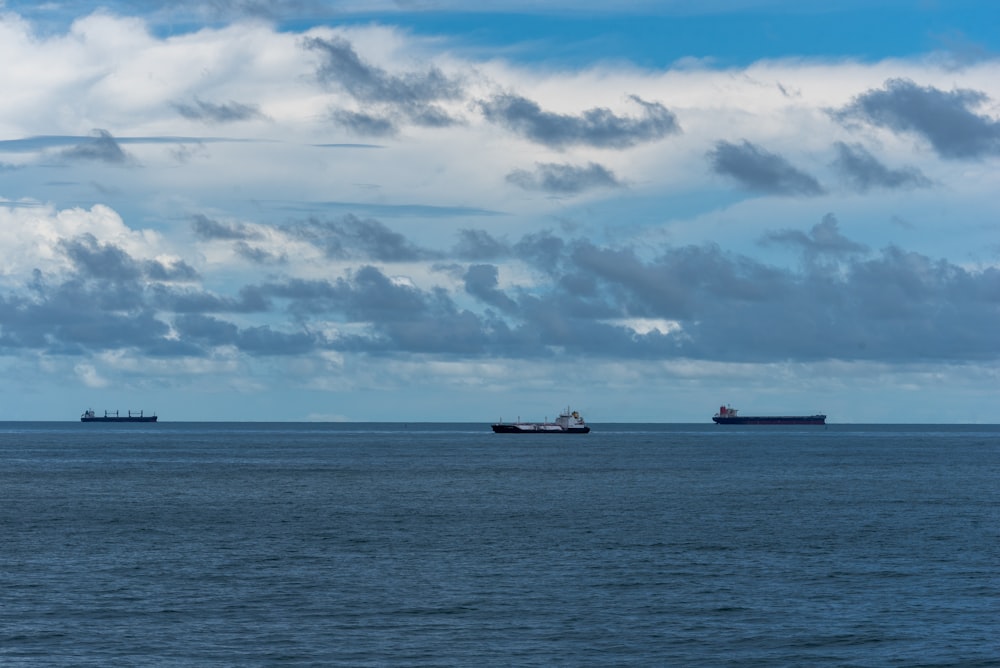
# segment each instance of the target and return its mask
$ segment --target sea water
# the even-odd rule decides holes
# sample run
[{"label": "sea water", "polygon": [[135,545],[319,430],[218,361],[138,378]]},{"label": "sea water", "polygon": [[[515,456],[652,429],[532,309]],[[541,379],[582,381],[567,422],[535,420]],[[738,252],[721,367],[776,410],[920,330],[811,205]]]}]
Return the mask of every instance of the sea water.
[{"label": "sea water", "polygon": [[596,425],[589,436],[493,435],[486,424],[0,423],[0,664],[14,666],[480,666],[1000,666],[1000,426],[723,427],[714,425]]}]

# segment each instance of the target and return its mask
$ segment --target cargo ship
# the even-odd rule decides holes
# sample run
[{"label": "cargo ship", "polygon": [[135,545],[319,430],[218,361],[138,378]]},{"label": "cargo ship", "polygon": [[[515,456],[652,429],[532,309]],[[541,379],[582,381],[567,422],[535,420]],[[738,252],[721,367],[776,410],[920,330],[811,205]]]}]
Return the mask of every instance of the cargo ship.
[{"label": "cargo ship", "polygon": [[568,408],[553,422],[547,422],[535,423],[518,421],[511,423],[500,422],[492,425],[493,433],[518,434],[586,434],[590,432],[590,428],[579,413]]},{"label": "cargo ship", "polygon": [[141,410],[136,414],[129,410],[127,416],[120,416],[118,410],[112,414],[106,410],[103,416],[98,416],[92,409],[88,409],[81,415],[80,422],[157,422],[157,415],[145,416]]},{"label": "cargo ship", "polygon": [[739,416],[737,410],[727,406],[721,406],[718,413],[712,418],[715,423],[731,425],[824,425],[827,416],[823,414],[818,414],[806,416]]}]

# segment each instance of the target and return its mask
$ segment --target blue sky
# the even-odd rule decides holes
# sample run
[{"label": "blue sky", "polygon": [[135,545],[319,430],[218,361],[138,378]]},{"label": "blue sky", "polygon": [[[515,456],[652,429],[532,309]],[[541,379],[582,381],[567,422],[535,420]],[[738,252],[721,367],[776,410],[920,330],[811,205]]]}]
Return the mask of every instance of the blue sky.
[{"label": "blue sky", "polygon": [[4,3],[0,13],[0,85],[9,94],[0,114],[0,226],[7,241],[0,253],[0,419],[72,419],[85,408],[157,411],[164,420],[403,420],[488,421],[503,417],[543,418],[570,403],[592,421],[703,422],[723,402],[753,412],[825,411],[833,422],[996,422],[986,407],[1000,390],[1000,235],[996,197],[1000,144],[999,8],[984,2],[711,2],[539,3],[367,2],[241,2]]}]

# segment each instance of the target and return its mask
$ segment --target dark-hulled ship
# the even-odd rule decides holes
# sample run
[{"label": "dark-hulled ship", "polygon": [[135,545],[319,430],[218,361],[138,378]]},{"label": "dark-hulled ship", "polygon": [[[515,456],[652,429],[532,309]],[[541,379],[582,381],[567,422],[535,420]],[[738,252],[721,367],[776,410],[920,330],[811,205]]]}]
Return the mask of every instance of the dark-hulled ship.
[{"label": "dark-hulled ship", "polygon": [[535,423],[518,421],[511,423],[500,422],[492,425],[493,433],[518,434],[586,434],[590,432],[590,428],[579,413],[568,408],[553,422],[547,422]]},{"label": "dark-hulled ship", "polygon": [[81,416],[81,422],[157,422],[157,416],[154,414],[146,417],[141,409],[136,415],[130,410],[126,416],[120,416],[117,409],[113,414],[106,410],[103,416],[97,416],[94,410],[88,408]]},{"label": "dark-hulled ship", "polygon": [[819,414],[804,416],[739,416],[737,410],[727,406],[721,406],[718,413],[712,418],[715,423],[729,425],[824,425],[827,415]]}]

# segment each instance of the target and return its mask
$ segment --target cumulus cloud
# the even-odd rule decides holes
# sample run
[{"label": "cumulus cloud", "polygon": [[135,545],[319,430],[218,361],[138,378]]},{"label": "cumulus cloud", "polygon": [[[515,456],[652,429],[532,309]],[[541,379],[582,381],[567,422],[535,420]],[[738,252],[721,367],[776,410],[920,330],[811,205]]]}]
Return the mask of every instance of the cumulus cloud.
[{"label": "cumulus cloud", "polygon": [[[1000,326],[1000,273],[993,267],[974,271],[891,246],[876,253],[844,235],[832,213],[807,232],[786,230],[770,233],[764,240],[797,249],[807,260],[796,270],[781,268],[710,245],[664,246],[657,249],[603,246],[587,240],[534,232],[514,244],[518,260],[546,270],[545,279],[504,291],[499,282],[501,265],[475,260],[456,273],[463,295],[473,298],[476,308],[459,307],[459,295],[441,285],[417,285],[365,264],[328,278],[271,277],[222,294],[179,284],[173,278],[194,279],[185,262],[152,264],[132,257],[121,248],[84,234],[59,244],[72,263],[73,273],[55,282],[36,272],[28,292],[0,295],[0,348],[70,353],[128,349],[159,357],[184,356],[206,357],[222,346],[253,356],[291,355],[325,351],[522,358],[586,355],[612,359],[675,358],[746,361],[811,361],[824,359],[943,360],[996,359],[1000,346],[993,334]],[[507,247],[488,234],[469,231],[461,236],[468,250],[499,253]],[[615,322],[670,322],[670,327],[627,328]],[[319,323],[354,323],[350,330],[334,335]],[[380,239],[390,230],[366,224],[360,228]],[[409,249],[409,242],[396,240],[389,247]]]},{"label": "cumulus cloud", "polygon": [[122,249],[112,244],[101,244],[92,234],[86,233],[78,237],[60,241],[61,249],[72,262],[78,271],[88,277],[105,279],[115,281],[129,281],[137,278],[142,274],[135,260]]},{"label": "cumulus cloud", "polygon": [[869,151],[859,144],[850,145],[843,142],[837,142],[835,146],[838,155],[834,163],[835,167],[852,187],[860,192],[866,192],[874,188],[898,189],[930,187],[931,182],[919,169],[912,167],[890,169],[875,158]]},{"label": "cumulus cloud", "polygon": [[777,154],[769,152],[746,140],[738,144],[725,141],[718,141],[708,155],[713,171],[718,174],[734,178],[749,190],[770,194],[815,196],[821,194],[825,191],[814,177],[792,165],[788,160]]},{"label": "cumulus cloud", "polygon": [[64,239],[59,242],[59,247],[80,273],[85,276],[116,282],[129,282],[141,278],[162,282],[188,282],[197,280],[199,276],[195,269],[182,260],[176,260],[166,263],[156,260],[136,260],[121,248],[113,244],[101,244],[91,233],[85,233],[72,239]]},{"label": "cumulus cloud", "polygon": [[[743,256],[728,254],[713,246],[669,248],[655,260],[646,261],[631,253],[604,249],[580,242],[573,250],[574,262],[598,276],[602,303],[625,312],[618,317],[653,317],[678,322],[684,335],[659,342],[658,352],[704,359],[762,360],[875,359],[893,360],[994,359],[1000,354],[1000,345],[985,333],[1000,325],[1000,313],[985,307],[1000,295],[1000,272],[993,268],[972,272],[947,262],[889,247],[874,255],[840,235],[831,217],[802,238],[786,238],[800,245],[806,254],[821,250],[839,261],[834,272],[827,264],[805,263],[799,272],[779,269]],[[632,354],[642,354],[643,345],[628,348]]]},{"label": "cumulus cloud", "polygon": [[554,194],[575,194],[597,188],[612,188],[621,186],[614,173],[599,164],[592,162],[583,167],[568,164],[536,163],[534,171],[514,170],[505,177],[507,182],[527,190],[536,190]]},{"label": "cumulus cloud", "polygon": [[537,143],[555,148],[564,148],[572,146],[590,146],[600,148],[622,149],[646,142],[658,140],[681,131],[674,114],[660,103],[645,101],[634,95],[628,98],[641,108],[640,116],[620,116],[605,108],[592,108],[577,116],[545,111],[536,102],[515,94],[506,93],[478,102],[479,109],[488,121],[500,125]]},{"label": "cumulus cloud", "polygon": [[124,285],[110,286],[92,282],[68,281],[38,293],[31,299],[15,296],[0,297],[0,349],[35,349],[57,354],[80,354],[87,351],[161,348],[170,328],[150,310],[145,308],[141,292]]},{"label": "cumulus cloud", "polygon": [[858,120],[899,133],[914,133],[928,141],[941,157],[955,159],[981,158],[1000,154],[1000,122],[988,116],[976,112],[988,99],[984,92],[967,89],[943,90],[930,86],[920,86],[909,79],[889,79],[882,89],[870,90],[855,97],[851,104],[834,112],[834,117],[844,121]]}]

